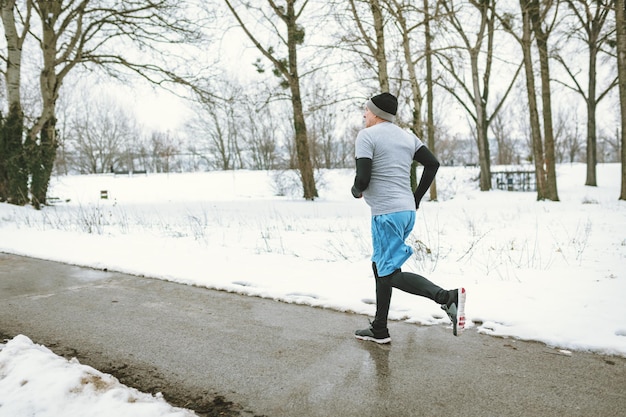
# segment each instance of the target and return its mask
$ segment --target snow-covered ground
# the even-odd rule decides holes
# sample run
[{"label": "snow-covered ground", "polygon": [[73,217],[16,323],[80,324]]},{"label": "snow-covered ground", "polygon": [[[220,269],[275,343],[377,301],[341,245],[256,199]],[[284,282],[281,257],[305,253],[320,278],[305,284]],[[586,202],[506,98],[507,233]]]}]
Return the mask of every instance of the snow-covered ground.
[{"label": "snow-covered ground", "polygon": [[[374,286],[370,266],[369,210],[364,201],[353,199],[349,191],[353,178],[353,170],[334,170],[320,172],[319,200],[303,201],[291,173],[240,171],[187,174],[154,174],[129,176],[97,175],[53,178],[49,195],[62,201],[40,211],[0,203],[0,251],[96,268],[102,268],[289,302],[373,315]],[[626,260],[626,202],[619,201],[620,165],[614,164],[598,165],[598,187],[585,187],[585,165],[558,166],[559,202],[536,201],[536,192],[477,191],[477,168],[442,167],[437,177],[439,202],[422,202],[410,242],[416,251],[403,269],[419,273],[445,288],[466,287],[468,294],[466,312],[469,326],[482,333],[539,341],[563,350],[585,351],[626,356]],[[153,403],[131,389],[123,390],[117,381],[92,369],[53,356],[50,352],[21,336],[9,341],[0,352],[0,416],[97,415],[80,409],[100,401],[138,402],[137,407],[161,407],[148,415],[185,415],[183,410],[169,408],[160,398],[152,397]],[[389,318],[425,325],[448,325],[448,319],[435,303],[395,291]],[[35,403],[30,388],[40,391],[48,383],[65,393],[54,395],[51,403]],[[101,415],[145,415],[135,409],[127,414],[114,402],[108,407],[117,411]],[[61,408],[75,411],[58,413]]]},{"label": "snow-covered ground", "polygon": [[123,385],[115,378],[78,362],[74,359],[69,361],[56,355],[44,346],[34,344],[27,336],[19,335],[3,346],[0,352],[0,416],[5,417],[149,417],[191,417],[197,415],[188,410],[173,407],[161,397],[143,393]]}]

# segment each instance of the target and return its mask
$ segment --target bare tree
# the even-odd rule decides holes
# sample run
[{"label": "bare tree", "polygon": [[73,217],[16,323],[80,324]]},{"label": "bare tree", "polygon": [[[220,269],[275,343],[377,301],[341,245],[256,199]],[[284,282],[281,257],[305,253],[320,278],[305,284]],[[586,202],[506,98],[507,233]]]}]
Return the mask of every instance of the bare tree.
[{"label": "bare tree", "polygon": [[[311,201],[318,196],[310,153],[301,89],[301,84],[298,61],[298,47],[304,43],[305,35],[305,28],[298,23],[309,1],[305,0],[301,2],[299,7],[296,6],[297,0],[286,0],[284,5],[280,5],[274,0],[267,0],[268,10],[258,6],[253,6],[249,3],[244,4],[246,10],[252,15],[252,19],[265,19],[267,24],[271,27],[279,43],[276,47],[281,48],[281,51],[274,50],[274,46],[265,47],[244,21],[244,16],[232,5],[236,1],[224,0],[238,24],[257,49],[273,65],[276,75],[280,76],[289,90],[293,113],[293,119],[298,165],[302,182],[304,198]],[[285,26],[282,31],[275,23],[276,18]]]},{"label": "bare tree", "polygon": [[[310,107],[310,112],[307,119],[311,121],[310,138],[311,154],[312,154],[315,167],[328,169],[337,167],[336,160],[342,158],[338,151],[340,143],[335,140],[334,133],[334,129],[337,122],[336,111],[336,106],[332,105]],[[328,103],[333,101],[328,89],[321,85],[315,84],[311,86],[311,93],[312,101],[316,103]]]},{"label": "bare tree", "polygon": [[73,165],[79,172],[84,174],[113,172],[121,170],[130,171],[132,167],[125,158],[125,150],[129,149],[130,145],[137,135],[138,130],[135,126],[134,120],[130,118],[127,111],[116,104],[111,99],[101,98],[94,101],[83,96],[82,109],[74,114],[70,121],[71,129],[70,137],[64,138],[69,152],[73,158]]},{"label": "bare tree", "polygon": [[620,162],[620,151],[619,130],[612,132],[606,130],[604,131],[600,130],[598,136],[598,163],[605,163]]},{"label": "bare tree", "polygon": [[[337,1],[336,14],[336,19],[341,22],[342,32],[340,39],[340,47],[349,49],[350,55],[358,57],[363,66],[353,65],[356,71],[362,67],[365,71],[364,78],[369,79],[375,79],[377,84],[377,92],[391,92],[392,87],[389,72],[389,60],[386,42],[386,23],[390,18],[384,14],[400,8],[396,13],[402,13],[402,8],[390,0],[349,0],[347,7],[343,1]],[[416,187],[416,165],[413,163],[411,171],[411,187]],[[345,25],[346,19],[350,22],[349,26]],[[409,36],[407,27],[404,35]],[[399,92],[393,91],[397,97]],[[407,43],[406,48],[410,48]]]},{"label": "bare tree", "polygon": [[168,173],[180,169],[180,161],[175,159],[178,154],[179,155],[181,149],[179,140],[174,136],[168,132],[152,132],[149,141],[152,164],[154,172]]},{"label": "bare tree", "polygon": [[252,161],[251,165],[254,169],[269,170],[278,168],[280,159],[279,154],[277,133],[271,124],[262,124],[264,125],[254,127],[254,133],[248,137],[248,148]]},{"label": "bare tree", "polygon": [[[382,7],[386,0],[335,0],[330,2],[330,7],[338,28],[335,33],[336,42],[329,47],[335,51],[342,51],[343,59],[354,73],[356,81],[360,83],[367,82],[367,88],[390,92],[391,89],[388,68],[389,67],[386,42],[385,27],[387,17],[383,14],[386,10]],[[375,84],[369,85],[369,82],[375,80]]]},{"label": "bare tree", "polygon": [[[388,68],[388,62],[385,41],[385,36],[383,10],[379,0],[349,0],[348,2],[353,21],[356,25],[358,36],[352,39],[352,43],[365,46],[367,53],[361,53],[359,54],[367,67],[370,68],[377,78],[380,91],[385,92],[390,92],[390,86]],[[369,15],[363,13],[365,9],[368,9]],[[367,7],[359,7],[359,4]],[[368,19],[371,15],[371,21]]]},{"label": "bare tree", "polygon": [[497,149],[495,163],[499,165],[505,165],[514,164],[517,159],[517,156],[515,146],[515,142],[512,136],[512,130],[509,123],[510,118],[504,108],[503,111],[499,112],[492,120],[490,124],[490,128],[496,141]]},{"label": "bare tree", "polygon": [[[539,0],[519,0],[521,15],[521,28],[517,27],[517,22],[512,13],[506,13],[498,16],[503,26],[514,38],[520,44],[523,54],[523,63],[525,74],[532,153],[532,158],[534,162],[537,188],[537,200],[543,200],[548,199],[558,201],[556,178],[556,169],[555,142],[553,130],[548,45],[548,39],[556,21],[557,14],[552,0],[539,3]],[[535,81],[533,51],[532,44],[535,39],[539,56],[543,129],[543,138],[539,114],[539,107],[537,99],[537,90]],[[551,22],[548,18],[553,11]]]},{"label": "bare tree", "polygon": [[577,117],[572,117],[570,113],[558,112],[556,123],[556,157],[558,162],[562,162],[566,161],[571,163],[576,161],[583,149],[583,140],[582,140]]},{"label": "bare tree", "polygon": [[[499,101],[494,107],[490,115],[488,109],[494,53],[494,44],[496,29],[496,0],[479,1],[473,0],[466,3],[472,6],[472,11],[478,12],[478,24],[472,20],[468,22],[463,7],[457,8],[454,1],[443,2],[447,19],[454,31],[459,37],[462,43],[451,48],[468,54],[470,66],[471,82],[466,82],[464,78],[464,71],[459,69],[459,65],[454,58],[449,55],[437,54],[440,63],[455,82],[450,84],[444,82],[440,83],[463,107],[474,121],[478,150],[480,170],[480,191],[487,191],[491,189],[491,160],[488,137],[488,130],[490,122],[499,111],[511,90],[522,66],[516,69]],[[476,27],[476,32],[472,37],[469,32]],[[484,55],[484,63],[480,63],[480,57]]]},{"label": "bare tree", "polygon": [[[572,13],[574,24],[566,31],[566,40],[569,41],[573,39],[582,41],[586,47],[588,68],[586,73],[587,83],[586,89],[581,85],[584,80],[580,80],[576,68],[578,58],[569,63],[567,58],[558,53],[553,56],[561,64],[570,78],[572,85],[556,80],[581,95],[585,102],[587,110],[587,172],[585,185],[597,186],[596,168],[597,162],[597,146],[596,109],[598,104],[617,83],[617,74],[598,92],[597,67],[598,56],[605,45],[611,41],[613,30],[607,30],[606,24],[613,1],[603,0],[565,0]],[[570,54],[570,56],[579,56]]]},{"label": "bare tree", "polygon": [[68,74],[79,65],[88,65],[111,69],[114,65],[132,71],[155,83],[183,82],[184,78],[152,62],[146,63],[141,61],[134,47],[140,46],[145,50],[154,51],[154,44],[174,43],[194,39],[198,32],[190,29],[189,24],[179,13],[183,3],[170,0],[129,0],[122,2],[105,2],[93,0],[27,0],[31,4],[41,26],[30,31],[39,45],[42,55],[42,67],[40,73],[41,113],[29,129],[24,145],[27,155],[31,180],[30,191],[33,205],[37,208],[44,203],[58,144],[56,124],[56,105],[61,87]]},{"label": "bare tree", "polygon": [[[546,180],[544,194],[544,198],[554,201],[559,201],[558,197],[556,173],[555,141],[552,117],[552,100],[551,95],[549,57],[549,37],[557,21],[558,12],[556,0],[552,0],[544,1],[540,4],[539,0],[523,0],[524,6],[528,12],[539,56],[540,76],[544,139],[545,144],[544,149],[544,156]],[[549,14],[554,7],[554,12],[549,20]]]},{"label": "bare tree", "polygon": [[252,169],[269,170],[278,168],[280,164],[280,153],[279,149],[280,135],[276,119],[273,113],[264,105],[253,100],[247,100],[243,104],[242,131],[246,152],[250,160],[249,165]]},{"label": "bare tree", "polygon": [[617,40],[616,46],[617,50],[618,81],[619,89],[621,124],[621,189],[619,199],[626,200],[626,2],[623,0],[615,0],[614,5]]},{"label": "bare tree", "polygon": [[211,168],[226,170],[241,168],[241,152],[238,140],[240,133],[240,122],[236,110],[240,104],[236,97],[240,91],[233,91],[230,97],[219,101],[201,101],[197,116],[194,122],[190,127],[195,137],[192,152],[203,157],[209,164]]},{"label": "bare tree", "polygon": [[538,194],[536,199],[541,200],[546,199],[546,180],[544,150],[543,140],[541,133],[539,117],[539,108],[536,95],[536,86],[533,65],[532,42],[533,36],[530,13],[530,9],[528,5],[528,0],[519,0],[521,15],[521,28],[516,27],[518,23],[512,13],[504,13],[502,16],[498,16],[504,28],[514,37],[521,47],[523,55],[523,63],[525,74],[525,80],[528,105],[527,113],[529,118],[529,124],[528,129],[524,129],[529,132],[529,144],[532,151],[532,156],[530,159],[534,160],[537,189]]},{"label": "bare tree", "polygon": [[306,86],[306,94],[311,104],[307,109],[307,123],[312,127],[309,129],[310,139],[309,143],[315,168],[321,169],[346,168],[348,163],[351,168],[354,162],[354,149],[353,145],[354,137],[348,139],[340,133],[338,126],[342,126],[349,121],[342,119],[343,105],[337,99],[337,92],[327,80],[333,74],[329,74],[318,78]]}]

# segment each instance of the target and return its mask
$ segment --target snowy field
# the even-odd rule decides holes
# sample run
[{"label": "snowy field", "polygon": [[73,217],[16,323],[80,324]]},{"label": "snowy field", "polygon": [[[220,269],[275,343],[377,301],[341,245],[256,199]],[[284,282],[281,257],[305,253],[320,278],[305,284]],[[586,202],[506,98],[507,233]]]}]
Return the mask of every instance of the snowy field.
[{"label": "snowy field", "polygon": [[[0,203],[0,251],[101,269],[107,269],[254,296],[369,315],[374,313],[374,285],[370,265],[369,207],[349,194],[354,174],[352,170],[321,171],[318,178],[320,198],[313,202],[301,200],[291,174],[246,171],[176,174],[74,176],[54,178],[49,194],[61,201],[40,211]],[[558,166],[559,202],[536,202],[536,192],[477,191],[477,169],[442,167],[437,176],[439,202],[422,202],[410,241],[415,253],[403,269],[422,274],[444,288],[466,287],[468,295],[466,313],[470,331],[542,342],[564,352],[587,351],[626,357],[626,202],[618,201],[620,186],[619,164],[598,165],[598,187],[585,187],[585,165]],[[170,407],[160,397],[146,396],[89,367],[54,356],[51,352],[20,335],[0,348],[0,417],[95,415],[94,403],[108,416],[184,416],[191,412]],[[418,324],[450,326],[446,315],[434,302],[395,291],[389,318]],[[48,402],[33,404],[33,393],[50,392]]]}]

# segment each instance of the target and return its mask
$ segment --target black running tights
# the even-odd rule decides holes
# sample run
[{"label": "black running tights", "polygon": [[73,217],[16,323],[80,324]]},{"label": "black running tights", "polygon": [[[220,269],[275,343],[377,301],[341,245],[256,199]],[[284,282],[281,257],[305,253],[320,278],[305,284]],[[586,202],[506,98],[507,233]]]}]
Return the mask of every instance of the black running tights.
[{"label": "black running tights", "polygon": [[420,275],[408,272],[402,272],[399,268],[388,276],[379,277],[375,262],[372,264],[376,285],[376,304],[377,306],[375,319],[372,323],[372,327],[376,329],[382,329],[387,328],[387,319],[390,306],[392,292],[392,288],[397,288],[408,293],[428,298],[440,304],[445,304],[448,297],[448,291],[444,290],[427,279]]}]

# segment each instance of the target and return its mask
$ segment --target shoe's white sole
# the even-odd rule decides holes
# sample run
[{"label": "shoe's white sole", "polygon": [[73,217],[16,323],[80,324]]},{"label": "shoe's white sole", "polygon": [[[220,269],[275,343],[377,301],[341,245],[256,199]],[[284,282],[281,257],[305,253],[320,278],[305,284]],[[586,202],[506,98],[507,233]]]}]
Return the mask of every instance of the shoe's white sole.
[{"label": "shoe's white sole", "polygon": [[355,335],[355,338],[362,340],[368,341],[372,341],[379,344],[386,344],[391,342],[391,338],[389,337],[381,339],[374,338],[369,336],[365,336]]},{"label": "shoe's white sole", "polygon": [[458,298],[457,315],[456,319],[457,323],[456,322],[457,335],[464,330],[465,326],[465,314],[466,292],[465,288],[460,288],[459,291]]}]

